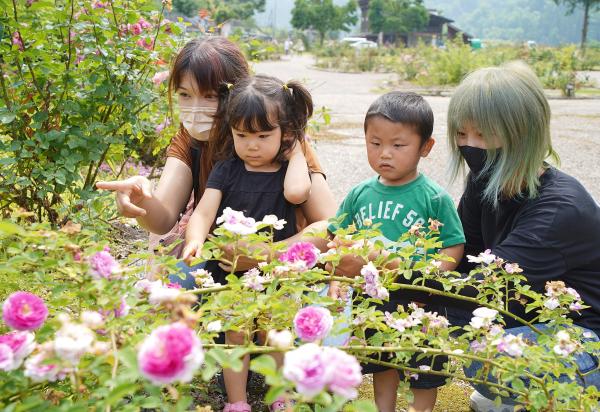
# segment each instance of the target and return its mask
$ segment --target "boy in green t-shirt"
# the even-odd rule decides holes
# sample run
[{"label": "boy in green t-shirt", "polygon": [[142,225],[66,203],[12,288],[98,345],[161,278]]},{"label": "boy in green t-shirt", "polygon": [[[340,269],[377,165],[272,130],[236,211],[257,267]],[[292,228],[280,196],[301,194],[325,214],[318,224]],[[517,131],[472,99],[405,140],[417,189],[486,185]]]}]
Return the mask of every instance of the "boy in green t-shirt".
[{"label": "boy in green t-shirt", "polygon": [[[443,262],[440,270],[454,270],[462,256],[465,240],[461,223],[452,199],[441,187],[417,171],[420,158],[428,155],[435,142],[432,136],[434,119],[430,105],[420,96],[414,93],[392,92],[379,97],[369,108],[364,123],[368,160],[371,167],[378,175],[361,183],[352,189],[340,206],[337,216],[346,215],[340,226],[346,227],[353,223],[359,230],[371,223],[381,223],[382,241],[390,245],[417,223],[427,224],[429,219],[441,221],[440,238],[443,246],[440,252],[452,257],[457,262]],[[380,412],[395,411],[396,393],[399,381],[397,370],[369,364],[363,367],[363,373],[373,373],[375,400]],[[445,378],[421,373],[418,380],[410,379],[414,398],[410,411],[431,411],[436,401],[437,387],[445,385]],[[398,303],[404,303],[398,293],[393,292],[389,302],[384,303],[384,309],[395,311]]]}]

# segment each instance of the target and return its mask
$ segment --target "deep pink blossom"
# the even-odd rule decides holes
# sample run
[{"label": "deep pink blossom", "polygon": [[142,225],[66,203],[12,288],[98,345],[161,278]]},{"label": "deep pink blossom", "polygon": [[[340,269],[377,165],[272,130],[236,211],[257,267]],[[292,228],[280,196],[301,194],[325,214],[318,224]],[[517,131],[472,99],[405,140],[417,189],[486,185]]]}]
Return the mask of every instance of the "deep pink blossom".
[{"label": "deep pink blossom", "polygon": [[333,324],[333,318],[329,310],[323,307],[309,306],[299,310],[294,318],[294,324],[296,335],[305,342],[311,342],[325,338],[329,332]]},{"label": "deep pink blossom", "polygon": [[32,352],[35,346],[34,337],[32,333],[23,331],[14,331],[0,336],[0,370],[10,371],[18,368],[26,357]]},{"label": "deep pink blossom", "polygon": [[204,359],[201,343],[194,331],[182,323],[169,324],[157,328],[148,336],[142,344],[138,354],[138,361],[141,374],[157,385],[167,384],[175,382],[189,382],[202,363]]},{"label": "deep pink blossom", "polygon": [[279,256],[280,261],[293,265],[295,268],[304,270],[312,268],[317,262],[320,252],[311,242],[296,242],[288,248],[288,250]]},{"label": "deep pink blossom", "polygon": [[9,296],[3,305],[3,318],[6,324],[13,329],[20,330],[35,330],[42,326],[48,315],[48,310],[43,300],[37,296],[28,292],[18,291]]}]

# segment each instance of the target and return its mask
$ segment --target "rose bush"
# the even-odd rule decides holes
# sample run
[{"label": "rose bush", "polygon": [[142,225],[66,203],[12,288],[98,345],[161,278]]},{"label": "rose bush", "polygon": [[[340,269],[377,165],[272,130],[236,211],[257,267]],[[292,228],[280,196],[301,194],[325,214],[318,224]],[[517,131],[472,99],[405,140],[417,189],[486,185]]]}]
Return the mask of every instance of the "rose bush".
[{"label": "rose bush", "polygon": [[168,2],[157,8],[151,0],[115,1],[106,2],[69,0],[57,2],[46,0],[22,1],[0,0],[0,89],[0,163],[5,171],[0,178],[0,194],[2,210],[11,203],[36,213],[39,220],[46,219],[56,223],[66,215],[65,206],[70,206],[91,195],[99,170],[106,170],[115,175],[121,174],[129,163],[128,159],[150,159],[168,144],[173,128],[165,130],[169,126],[165,78],[167,64],[183,43],[183,24],[165,20],[164,11]]},{"label": "rose bush", "polygon": [[[143,263],[148,256],[142,253],[118,258],[98,237],[97,232],[70,224],[57,232],[38,224],[27,227],[15,220],[0,222],[0,277],[27,277],[27,290],[1,296],[5,324],[0,327],[0,408],[63,410],[72,409],[137,410],[141,408],[186,409],[193,403],[190,381],[196,391],[210,391],[209,381],[222,368],[241,369],[244,354],[258,354],[251,362],[251,370],[264,375],[270,389],[264,401],[271,402],[282,396],[295,400],[298,411],[318,404],[325,411],[375,411],[371,402],[355,400],[362,379],[359,362],[372,362],[403,370],[406,377],[432,373],[473,382],[487,382],[498,394],[513,395],[530,410],[591,410],[598,404],[598,390],[555,380],[561,374],[575,380],[580,375],[572,359],[583,351],[597,351],[598,347],[573,326],[568,314],[586,308],[578,293],[561,282],[549,282],[545,294],[531,292],[518,265],[505,262],[488,252],[470,258],[481,265],[467,277],[439,271],[439,262],[445,257],[432,252],[438,247],[437,226],[416,227],[398,241],[403,245],[394,252],[382,253],[353,279],[334,276],[325,267],[335,267],[345,254],[365,256],[383,248],[376,225],[361,232],[351,228],[338,231],[337,236],[346,240],[326,253],[317,253],[303,243],[286,247],[272,243],[273,233],[285,223],[271,217],[249,223],[242,214],[228,211],[202,249],[203,259],[217,258],[234,268],[241,256],[254,256],[262,263],[247,273],[230,272],[225,285],[216,284],[207,270],[195,271],[198,289],[187,291],[172,286],[165,277],[176,270],[174,257],[154,257],[154,270]],[[469,325],[459,329],[438,313],[411,304],[391,312],[380,312],[375,305],[387,297],[382,291],[419,292],[465,300],[477,305]],[[340,302],[319,293],[331,279],[353,288],[352,338],[346,346],[325,347],[320,342],[339,320],[334,317]],[[247,339],[248,345],[236,346],[214,343],[219,333],[229,330],[268,331],[266,347]],[[548,327],[543,330],[509,312],[507,304],[518,298]],[[505,333],[504,318],[516,319],[541,336],[535,345],[520,336]],[[408,366],[414,354],[447,355],[450,360],[441,371],[432,370],[432,365]],[[484,364],[481,374],[465,379],[461,368],[474,362]],[[284,366],[278,371],[268,352],[285,352]],[[478,296],[462,297],[457,294],[465,287],[476,287]],[[384,352],[393,354],[386,362],[372,355]],[[228,260],[221,250],[232,246],[233,258]],[[260,243],[268,252],[268,262],[256,246]],[[439,281],[441,289],[430,289],[429,281]],[[387,264],[393,258],[399,266],[391,270]],[[159,277],[145,279],[151,272]]]}]

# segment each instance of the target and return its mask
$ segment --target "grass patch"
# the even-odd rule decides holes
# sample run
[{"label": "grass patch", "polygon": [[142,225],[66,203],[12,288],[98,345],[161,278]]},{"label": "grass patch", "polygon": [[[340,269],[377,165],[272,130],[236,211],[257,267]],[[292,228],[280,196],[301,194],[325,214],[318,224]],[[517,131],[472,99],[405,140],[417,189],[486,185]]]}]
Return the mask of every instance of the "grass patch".
[{"label": "grass patch", "polygon": [[[455,379],[449,384],[439,388],[436,404],[433,412],[467,412],[471,411],[469,404],[469,398],[472,388],[461,380]],[[367,375],[359,389],[359,399],[364,399],[373,400],[373,396],[372,379],[371,375]],[[403,412],[408,410],[408,402],[400,396],[399,397],[396,408],[396,412]]]}]

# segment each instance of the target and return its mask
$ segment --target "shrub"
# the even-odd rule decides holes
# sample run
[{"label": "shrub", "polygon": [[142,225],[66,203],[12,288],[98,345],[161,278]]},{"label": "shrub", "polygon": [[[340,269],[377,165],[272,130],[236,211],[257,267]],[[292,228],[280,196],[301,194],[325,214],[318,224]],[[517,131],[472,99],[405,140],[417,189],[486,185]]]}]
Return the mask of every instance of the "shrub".
[{"label": "shrub", "polygon": [[48,0],[12,1],[1,0],[0,4],[6,12],[0,19],[0,108],[0,163],[4,167],[0,179],[1,209],[12,203],[35,212],[39,220],[46,218],[55,224],[63,218],[65,208],[90,195],[100,167],[104,162],[113,165],[126,162],[129,157],[140,158],[154,155],[168,142],[155,130],[158,124],[167,125],[166,98],[153,84],[152,79],[156,72],[167,70],[166,64],[181,45],[182,26],[165,20],[163,16],[165,5],[158,11],[154,11],[150,0],[104,2],[97,0],[86,2],[71,0],[56,3]]},{"label": "shrub", "polygon": [[[358,232],[352,228],[336,231],[346,241],[323,255],[309,243],[296,243],[285,250],[271,242],[274,229],[286,223],[272,216],[251,225],[262,232],[248,233],[248,221],[241,213],[229,210],[224,223],[204,245],[202,259],[219,258],[234,265],[242,255],[258,257],[253,246],[258,242],[265,244],[272,259],[241,275],[229,274],[224,285],[216,284],[210,273],[202,269],[194,273],[198,288],[189,292],[168,286],[164,276],[173,272],[174,258],[156,257],[157,280],[139,279],[149,270],[135,262],[146,255],[132,255],[118,263],[94,232],[71,223],[56,232],[41,224],[26,227],[16,221],[0,221],[0,277],[28,276],[27,289],[39,298],[26,294],[3,296],[3,317],[25,331],[0,334],[0,407],[14,410],[45,409],[50,411],[72,409],[136,410],[147,408],[186,410],[192,403],[189,383],[195,375],[194,391],[207,392],[205,383],[221,368],[240,369],[245,354],[264,354],[251,361],[251,369],[263,375],[271,387],[264,401],[271,402],[281,395],[295,400],[302,411],[310,405],[331,411],[375,411],[371,402],[351,402],[361,381],[358,362],[382,362],[367,356],[391,351],[395,356],[384,365],[404,371],[404,391],[410,375],[434,373],[425,365],[417,369],[407,365],[412,354],[447,355],[451,360],[440,373],[449,377],[462,376],[461,367],[477,360],[485,366],[479,374],[467,381],[487,379],[488,372],[499,380],[492,389],[503,395],[512,394],[530,410],[589,410],[595,408],[599,395],[595,387],[584,388],[572,382],[556,383],[554,377],[565,374],[575,381],[578,371],[571,359],[582,351],[595,351],[598,344],[586,341],[567,314],[585,309],[577,292],[561,282],[548,282],[545,296],[530,290],[518,266],[486,253],[468,258],[481,264],[467,277],[438,270],[442,256],[431,252],[438,246],[436,221],[427,228],[416,225],[398,241],[399,249],[364,266],[358,278],[334,277],[315,262],[335,269],[344,255],[366,256],[383,248],[377,226]],[[470,324],[461,329],[449,324],[445,317],[412,304],[384,314],[376,306],[394,290],[414,291],[466,300],[478,304]],[[356,293],[344,293],[353,305],[353,321],[345,327],[335,315],[341,302],[319,295],[324,283],[335,280],[353,288]],[[504,318],[518,321],[541,335],[536,345],[504,332]],[[508,303],[513,299],[526,300],[527,310],[548,326],[543,330],[509,312]],[[324,347],[320,342],[327,332],[349,330],[355,335],[346,347]],[[248,344],[236,346],[214,343],[219,331],[246,331]],[[269,330],[267,346],[255,346],[249,334]],[[285,352],[284,366],[278,370],[273,359],[264,353]],[[479,293],[471,299],[458,296],[459,290],[473,286]],[[442,284],[441,291],[427,286],[432,279]],[[34,313],[23,305],[33,301],[39,310]],[[391,259],[399,264],[393,270],[387,265]],[[232,258],[222,255],[229,248]],[[366,330],[376,330],[369,338]]]}]

